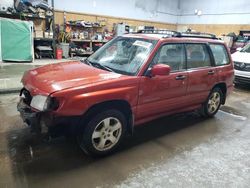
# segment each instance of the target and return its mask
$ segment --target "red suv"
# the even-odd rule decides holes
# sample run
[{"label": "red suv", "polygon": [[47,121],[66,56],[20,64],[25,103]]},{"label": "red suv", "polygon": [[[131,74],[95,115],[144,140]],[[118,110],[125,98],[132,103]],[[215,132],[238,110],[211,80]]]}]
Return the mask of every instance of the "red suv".
[{"label": "red suv", "polygon": [[221,104],[225,103],[226,97],[233,89],[234,70],[230,54],[224,43],[213,36],[207,34],[168,32],[159,34],[155,32],[149,33],[129,34],[113,39],[88,58],[81,61],[52,64],[30,70],[23,75],[22,82],[24,86],[20,93],[21,98],[18,104],[18,108],[24,121],[36,132],[47,132],[52,133],[59,128],[64,128],[69,132],[75,134],[81,148],[87,153],[93,155],[105,155],[115,150],[126,134],[132,134],[135,126],[166,115],[182,112],[192,111],[198,109],[203,116],[210,117],[215,115]]}]

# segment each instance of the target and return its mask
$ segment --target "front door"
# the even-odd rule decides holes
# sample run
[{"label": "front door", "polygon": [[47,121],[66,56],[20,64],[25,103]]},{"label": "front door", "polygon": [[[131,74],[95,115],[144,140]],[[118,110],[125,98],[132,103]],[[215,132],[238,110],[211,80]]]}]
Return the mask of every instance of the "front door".
[{"label": "front door", "polygon": [[156,116],[162,114],[167,113],[170,111],[175,110],[182,107],[187,103],[186,98],[187,87],[188,79],[188,74],[186,71],[186,66],[185,49],[183,44],[166,44],[161,47],[150,65],[149,69],[154,65],[158,63],[161,64],[165,64],[171,66],[171,71],[170,75],[163,76],[159,76],[151,77],[143,76],[140,81],[139,94],[139,98],[136,119],[137,120],[149,118],[152,116]]}]

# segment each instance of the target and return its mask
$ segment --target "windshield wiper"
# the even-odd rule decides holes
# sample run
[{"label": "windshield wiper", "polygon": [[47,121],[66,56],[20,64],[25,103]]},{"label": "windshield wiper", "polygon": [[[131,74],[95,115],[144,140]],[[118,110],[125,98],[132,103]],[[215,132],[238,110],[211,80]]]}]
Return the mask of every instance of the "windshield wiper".
[{"label": "windshield wiper", "polygon": [[93,62],[89,62],[92,66],[106,70],[112,72],[114,72],[114,69],[113,71],[110,67],[103,65],[102,65],[98,63]]},{"label": "windshield wiper", "polygon": [[88,59],[87,58],[85,59],[81,59],[80,61],[88,65],[91,65]]},{"label": "windshield wiper", "polygon": [[115,71],[111,68],[105,65],[101,65],[100,63],[92,62],[87,59],[86,59],[81,62],[83,62],[88,65],[92,65],[91,66],[99,68],[110,71],[110,72],[114,72]]},{"label": "windshield wiper", "polygon": [[100,65],[103,67],[107,70],[111,72],[115,72],[113,69],[108,66],[104,65]]}]

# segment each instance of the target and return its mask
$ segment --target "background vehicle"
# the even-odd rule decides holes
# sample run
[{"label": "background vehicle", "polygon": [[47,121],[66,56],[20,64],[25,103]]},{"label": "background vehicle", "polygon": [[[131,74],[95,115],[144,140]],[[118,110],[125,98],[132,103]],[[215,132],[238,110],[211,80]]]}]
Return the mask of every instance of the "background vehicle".
[{"label": "background vehicle", "polygon": [[248,44],[250,40],[250,31],[246,31],[242,30],[238,33],[240,34],[237,36],[233,33],[231,33],[233,38],[234,38],[233,44],[231,48],[230,49],[231,54],[235,53],[238,50],[236,49],[242,48]]},{"label": "background vehicle", "polygon": [[213,117],[219,109],[220,105],[225,103],[226,97],[233,88],[234,71],[232,61],[228,50],[223,42],[216,39],[214,35],[195,33],[181,33],[168,31],[158,34],[153,30],[149,35],[146,30],[143,34],[130,34],[116,38],[105,45],[83,62],[69,62],[46,66],[31,70],[25,74],[22,80],[24,88],[21,92],[21,99],[18,108],[25,122],[29,124],[34,130],[43,131],[45,126],[50,132],[56,125],[61,126],[65,125],[77,136],[80,147],[87,153],[93,155],[105,155],[114,151],[119,145],[124,136],[133,132],[134,125],[138,125],[166,115],[200,109],[201,114],[206,117]]},{"label": "background vehicle", "polygon": [[250,43],[243,48],[233,54],[232,53],[233,62],[234,60],[235,78],[235,84],[250,84]]}]

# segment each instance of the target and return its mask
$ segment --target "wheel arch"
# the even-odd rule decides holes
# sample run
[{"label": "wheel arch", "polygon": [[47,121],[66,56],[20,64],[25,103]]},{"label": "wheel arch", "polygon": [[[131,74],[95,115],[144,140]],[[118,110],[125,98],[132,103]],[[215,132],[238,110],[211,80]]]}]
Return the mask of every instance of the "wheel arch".
[{"label": "wheel arch", "polygon": [[221,82],[223,83],[218,83],[211,89],[213,90],[215,88],[220,88],[223,94],[222,104],[224,105],[226,101],[227,92],[227,88],[226,83],[225,83]]},{"label": "wheel arch", "polygon": [[97,113],[102,111],[104,109],[112,109],[110,108],[116,109],[120,111],[124,114],[127,119],[128,124],[127,127],[127,132],[129,135],[133,135],[134,121],[133,115],[132,108],[128,101],[124,100],[108,100],[110,101],[106,101],[95,104],[90,107],[83,115],[83,121],[88,121],[91,117]]}]

